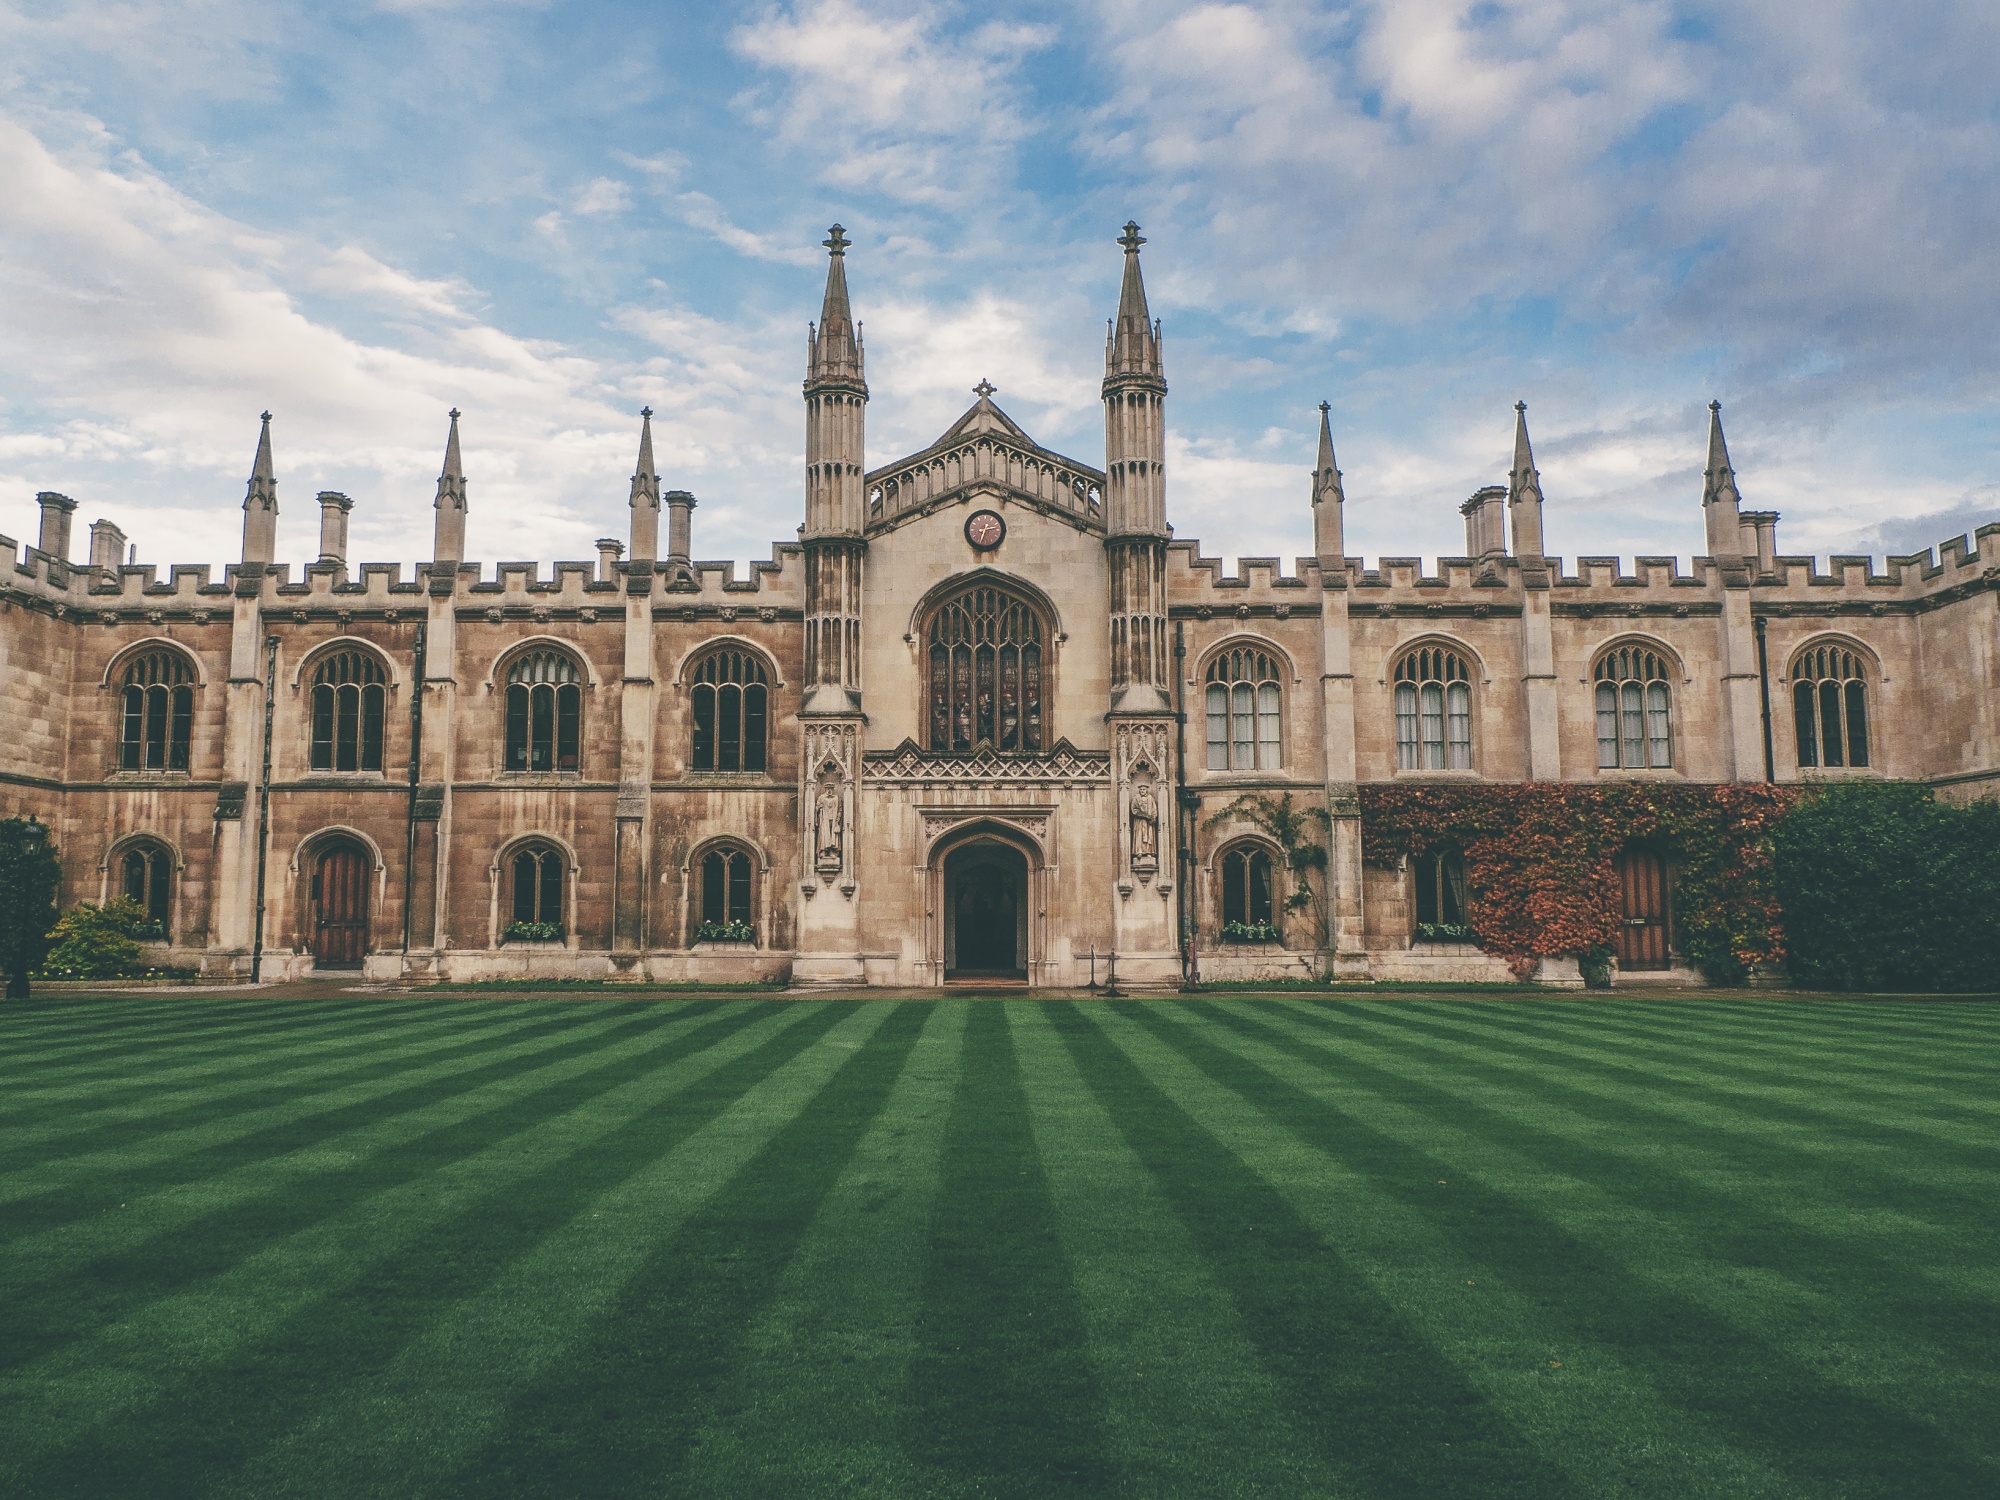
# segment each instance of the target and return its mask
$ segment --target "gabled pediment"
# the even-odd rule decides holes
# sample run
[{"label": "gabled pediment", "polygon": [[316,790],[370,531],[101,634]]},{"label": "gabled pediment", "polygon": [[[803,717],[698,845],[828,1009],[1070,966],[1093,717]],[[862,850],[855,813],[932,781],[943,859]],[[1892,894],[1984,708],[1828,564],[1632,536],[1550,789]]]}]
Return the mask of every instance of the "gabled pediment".
[{"label": "gabled pediment", "polygon": [[921,452],[866,474],[869,533],[891,530],[905,521],[968,498],[975,493],[999,493],[1085,530],[1102,531],[1103,471],[1040,446],[992,400],[990,387],[982,386],[978,401],[937,440]]}]

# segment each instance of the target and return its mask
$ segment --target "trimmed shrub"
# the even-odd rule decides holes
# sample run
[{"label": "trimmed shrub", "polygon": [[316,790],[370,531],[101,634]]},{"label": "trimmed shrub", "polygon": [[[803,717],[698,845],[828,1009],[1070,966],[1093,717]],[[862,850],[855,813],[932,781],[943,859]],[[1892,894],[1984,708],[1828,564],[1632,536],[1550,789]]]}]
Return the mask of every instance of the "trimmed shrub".
[{"label": "trimmed shrub", "polygon": [[140,940],[156,931],[141,905],[122,895],[100,906],[84,901],[62,916],[49,934],[53,942],[41,967],[43,979],[108,979],[128,976],[142,970]]},{"label": "trimmed shrub", "polygon": [[2000,803],[1987,801],[1964,808],[1935,802],[1927,788],[1907,783],[1855,782],[1830,785],[1803,800],[1776,824],[1773,839],[1774,874],[1788,934],[1791,974],[1803,986],[1849,990],[1979,991],[2000,989]]}]

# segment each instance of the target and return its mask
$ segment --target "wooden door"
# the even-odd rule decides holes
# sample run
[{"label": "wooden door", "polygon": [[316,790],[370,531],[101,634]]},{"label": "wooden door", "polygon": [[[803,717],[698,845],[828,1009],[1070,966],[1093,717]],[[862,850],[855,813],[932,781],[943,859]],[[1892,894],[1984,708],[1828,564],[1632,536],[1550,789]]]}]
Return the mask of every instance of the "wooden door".
[{"label": "wooden door", "polygon": [[1670,967],[1668,940],[1668,892],[1664,860],[1652,851],[1633,849],[1619,855],[1615,864],[1621,888],[1623,921],[1615,948],[1621,970],[1661,970]]},{"label": "wooden door", "polygon": [[336,846],[320,856],[313,879],[313,950],[318,968],[359,968],[368,947],[368,903],[369,859],[360,847],[345,844]]}]

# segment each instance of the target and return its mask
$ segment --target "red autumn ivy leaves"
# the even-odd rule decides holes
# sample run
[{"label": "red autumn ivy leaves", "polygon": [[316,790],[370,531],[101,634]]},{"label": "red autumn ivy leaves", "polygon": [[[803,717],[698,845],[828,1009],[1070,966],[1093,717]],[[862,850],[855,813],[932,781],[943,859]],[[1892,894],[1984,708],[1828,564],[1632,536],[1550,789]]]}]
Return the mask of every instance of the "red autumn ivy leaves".
[{"label": "red autumn ivy leaves", "polygon": [[1766,785],[1541,784],[1470,786],[1364,785],[1359,788],[1364,859],[1381,866],[1407,855],[1459,850],[1465,862],[1469,898],[1467,918],[1486,948],[1525,979],[1544,957],[1585,955],[1611,946],[1624,915],[1614,861],[1627,844],[1643,844],[1665,855],[1673,871],[1675,922],[1680,950],[1712,980],[1738,980],[1751,966],[1782,963],[1785,955],[1783,927],[1771,876],[1770,831],[1796,799],[1796,790]]}]

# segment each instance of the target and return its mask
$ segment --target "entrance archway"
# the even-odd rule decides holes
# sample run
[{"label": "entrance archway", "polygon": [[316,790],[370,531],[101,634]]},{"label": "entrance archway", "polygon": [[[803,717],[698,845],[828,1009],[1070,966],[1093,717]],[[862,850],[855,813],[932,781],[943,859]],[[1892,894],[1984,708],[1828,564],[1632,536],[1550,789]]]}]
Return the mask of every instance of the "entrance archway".
[{"label": "entrance archway", "polygon": [[946,855],[943,866],[945,978],[1026,979],[1028,974],[1028,864],[1020,850],[997,839],[980,839],[956,847]]},{"label": "entrance archway", "polygon": [[344,839],[326,844],[315,857],[311,879],[312,949],[317,969],[359,969],[369,946],[369,887],[373,864],[366,848]]}]

